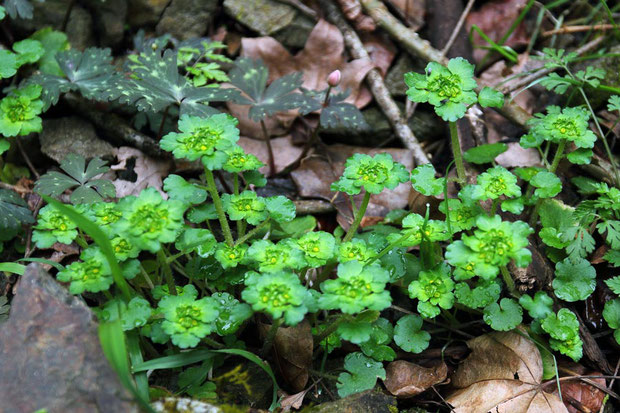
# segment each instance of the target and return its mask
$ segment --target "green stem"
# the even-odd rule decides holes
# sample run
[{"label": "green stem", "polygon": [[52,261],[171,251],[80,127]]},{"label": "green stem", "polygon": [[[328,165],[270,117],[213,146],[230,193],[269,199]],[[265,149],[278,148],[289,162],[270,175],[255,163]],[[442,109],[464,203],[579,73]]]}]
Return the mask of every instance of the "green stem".
[{"label": "green stem", "polygon": [[355,216],[354,221],[345,236],[342,242],[347,242],[351,240],[356,233],[359,226],[369,203],[370,198],[370,194],[367,190]]},{"label": "green stem", "polygon": [[491,217],[495,215],[497,213],[497,209],[499,204],[499,197],[498,199],[494,199],[492,202],[492,204],[490,212]]},{"label": "green stem", "polygon": [[322,341],[336,331],[340,324],[345,321],[348,321],[352,318],[346,314],[342,314],[335,320],[326,328],[317,335],[314,338],[315,347],[318,347]]},{"label": "green stem", "polygon": [[243,236],[237,240],[235,244],[233,245],[237,245],[241,244],[251,238],[255,235],[267,225],[270,223],[270,218],[267,218],[267,219],[253,229]]},{"label": "green stem", "polygon": [[214,340],[207,337],[204,337],[202,340],[204,343],[208,345],[217,349],[222,349],[226,347],[222,344]]},{"label": "green stem", "polygon": [[[551,166],[549,170],[550,172],[555,173],[558,167],[560,162],[563,157],[566,144],[566,141],[561,140],[558,146]],[[543,200],[542,198],[539,198],[535,206],[529,221],[529,225],[532,227],[535,227],[538,218],[539,210],[542,204]]]},{"label": "green stem", "polygon": [[281,317],[280,319],[274,320],[268,332],[263,345],[260,352],[261,356],[264,358],[268,353],[271,348],[278,329],[284,320]]},{"label": "green stem", "polygon": [[514,281],[506,266],[500,266],[500,271],[502,275],[503,280],[505,283],[509,291],[512,296],[518,299],[521,295],[521,294],[516,290]]},{"label": "green stem", "polygon": [[272,146],[271,147],[270,137],[263,119],[260,123],[263,134],[263,138],[266,144],[268,153],[268,157],[269,175],[270,177],[274,175],[276,170]]},{"label": "green stem", "polygon": [[397,246],[408,237],[411,235],[409,234],[405,234],[387,246],[375,256],[368,260],[366,264],[370,264],[378,259],[379,259],[390,251]]},{"label": "green stem", "polygon": [[449,122],[449,126],[451,139],[451,143],[453,154],[454,159],[457,171],[457,176],[461,184],[466,183],[466,174],[459,140],[457,122]]},{"label": "green stem", "polygon": [[165,252],[161,248],[157,253],[157,257],[167,282],[168,287],[170,295],[177,295],[176,287],[174,281],[173,274],[172,276],[172,271],[168,262]]},{"label": "green stem", "polygon": [[225,238],[226,243],[230,246],[234,246],[234,243],[230,228],[223,208],[221,199],[217,191],[217,189],[212,171],[205,167],[205,174],[207,182],[207,188],[213,200],[213,203],[216,210],[221,227],[223,233]]}]

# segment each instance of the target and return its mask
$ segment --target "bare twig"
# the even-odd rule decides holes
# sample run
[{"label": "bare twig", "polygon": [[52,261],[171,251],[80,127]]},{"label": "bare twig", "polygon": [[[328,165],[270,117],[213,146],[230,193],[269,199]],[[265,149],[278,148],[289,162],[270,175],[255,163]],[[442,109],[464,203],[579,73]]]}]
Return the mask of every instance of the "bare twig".
[{"label": "bare twig", "polygon": [[28,167],[37,179],[39,179],[40,175],[32,163],[29,157],[23,147],[20,139],[15,139],[15,141],[20,152]]},{"label": "bare twig", "polygon": [[[375,68],[370,71],[366,77],[366,81],[374,97],[394,129],[395,133],[407,148],[411,150],[414,158],[417,164],[423,164],[430,163],[430,161],[417,139],[404,119],[398,107],[392,98],[384,82],[381,74],[379,70]],[[346,21],[333,2],[326,0],[320,0],[321,7],[325,10],[327,19],[339,28],[343,35],[345,43],[352,57],[356,59],[364,58],[369,59],[369,55],[357,34]]]},{"label": "bare twig", "polygon": [[549,30],[542,33],[542,37],[549,37],[558,34],[574,33],[588,31],[604,31],[614,29],[615,26],[611,24],[598,24],[594,25],[583,25],[567,26],[561,27],[557,29]]},{"label": "bare twig", "polygon": [[307,16],[313,19],[313,20],[317,20],[318,18],[317,13],[311,8],[302,3],[301,1],[297,0],[277,0],[278,2],[286,4],[291,6],[294,7]]},{"label": "bare twig", "polygon": [[475,0],[469,0],[458,21],[456,26],[454,28],[450,37],[441,52],[444,58],[452,46],[458,35],[471,9],[475,2]]}]

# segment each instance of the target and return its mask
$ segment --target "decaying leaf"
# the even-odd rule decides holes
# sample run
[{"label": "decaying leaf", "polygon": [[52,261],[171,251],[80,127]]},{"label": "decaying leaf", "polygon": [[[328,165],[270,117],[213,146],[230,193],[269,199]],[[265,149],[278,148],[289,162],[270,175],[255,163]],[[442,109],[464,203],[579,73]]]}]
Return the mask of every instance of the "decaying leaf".
[{"label": "decaying leaf", "polygon": [[387,365],[386,372],[386,379],[384,383],[388,391],[397,397],[404,398],[412,397],[425,391],[432,386],[445,380],[447,376],[447,365],[443,362],[436,366],[431,368],[423,367],[419,365],[402,360],[397,360]]},{"label": "decaying leaf", "polygon": [[543,365],[540,353],[536,345],[524,333],[508,332],[495,332],[474,338],[467,343],[472,351],[471,355],[462,363],[452,377],[452,382],[458,390],[447,399],[457,413],[568,413],[567,409],[556,395],[544,392],[541,387]]},{"label": "decaying leaf", "polygon": [[360,3],[356,0],[337,0],[342,11],[346,18],[352,22],[357,30],[363,32],[369,32],[374,31],[376,27],[372,18],[364,14]]},{"label": "decaying leaf", "polygon": [[[274,160],[276,172],[280,172],[290,164],[297,160],[303,151],[303,147],[293,146],[291,136],[285,136],[283,137],[271,139],[271,145],[275,155]],[[247,138],[242,136],[237,143],[247,152],[256,156],[266,165],[268,165],[268,150],[265,141]],[[268,174],[269,166],[264,166],[259,171],[264,174]]]},{"label": "decaying leaf", "polygon": [[162,177],[167,176],[171,165],[169,161],[163,160],[158,160],[147,156],[137,149],[128,147],[120,147],[117,151],[118,164],[111,166],[110,169],[116,171],[119,178],[112,182],[116,188],[116,194],[119,198],[130,195],[137,195],[145,188],[151,187],[155,188],[161,192],[163,184]]},{"label": "decaying leaf", "polygon": [[280,400],[280,406],[282,409],[282,413],[288,412],[292,409],[300,409],[303,403],[305,397],[307,393],[312,387],[309,388],[297,393],[290,395],[283,395]]},{"label": "decaying leaf", "polygon": [[[303,322],[293,327],[283,327],[279,328],[274,339],[274,352],[276,359],[276,364],[281,373],[292,389],[296,391],[302,391],[306,386],[309,376],[309,369],[312,363],[313,343],[313,339],[310,325],[306,319]],[[261,329],[267,330],[270,326],[265,325],[261,325]]]}]

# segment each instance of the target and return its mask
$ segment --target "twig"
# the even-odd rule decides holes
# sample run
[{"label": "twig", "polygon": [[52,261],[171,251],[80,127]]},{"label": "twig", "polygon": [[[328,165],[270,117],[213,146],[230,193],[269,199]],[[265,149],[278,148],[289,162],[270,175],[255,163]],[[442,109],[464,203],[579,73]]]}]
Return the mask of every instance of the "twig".
[{"label": "twig", "polygon": [[[609,389],[612,389],[617,375],[620,367],[620,357],[617,362],[615,370],[613,374],[614,376],[611,380],[608,386]],[[606,402],[606,400],[604,400],[599,411],[599,413],[603,413],[605,408]]]},{"label": "twig", "polygon": [[542,33],[542,37],[549,37],[558,34],[575,33],[587,31],[604,31],[614,29],[614,25],[610,24],[598,24],[594,25],[583,25],[567,26],[561,27],[557,29],[549,30]]},{"label": "twig", "polygon": [[314,20],[318,19],[317,13],[311,8],[302,3],[301,1],[297,0],[277,0],[278,2],[286,4],[291,6],[297,9],[304,14]]},{"label": "twig", "polygon": [[19,138],[18,139],[14,139],[20,152],[27,165],[36,178],[39,179],[40,175],[32,163],[29,157],[25,151],[23,147]]},{"label": "twig", "polygon": [[450,37],[441,52],[444,58],[452,46],[458,35],[471,9],[475,2],[475,0],[469,0],[458,21],[456,26],[454,28]]},{"label": "twig", "polygon": [[[390,95],[379,70],[375,68],[368,72],[366,81],[374,97],[394,129],[395,133],[401,140],[405,146],[412,151],[414,159],[418,165],[423,164],[430,163],[430,161],[417,139],[404,119],[398,107]],[[364,58],[369,59],[369,55],[357,34],[346,21],[335,5],[330,0],[320,0],[320,5],[326,12],[326,16],[328,20],[339,28],[343,35],[345,42],[350,53],[353,58],[358,59]]]},{"label": "twig", "polygon": [[17,186],[9,184],[4,182],[0,182],[0,189],[5,189],[13,191],[18,193],[19,194],[25,194],[31,192],[30,190]]}]

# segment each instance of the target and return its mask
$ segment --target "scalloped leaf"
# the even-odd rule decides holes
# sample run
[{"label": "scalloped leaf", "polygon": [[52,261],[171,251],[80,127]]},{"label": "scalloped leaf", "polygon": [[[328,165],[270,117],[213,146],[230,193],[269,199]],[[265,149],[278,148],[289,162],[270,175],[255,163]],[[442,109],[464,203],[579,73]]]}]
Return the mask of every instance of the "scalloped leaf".
[{"label": "scalloped leaf", "polygon": [[[19,229],[22,224],[30,224],[34,223],[34,219],[25,201],[19,197],[17,193],[13,191],[5,189],[0,189],[0,230],[14,233]],[[5,238],[0,236],[0,239]]]}]

